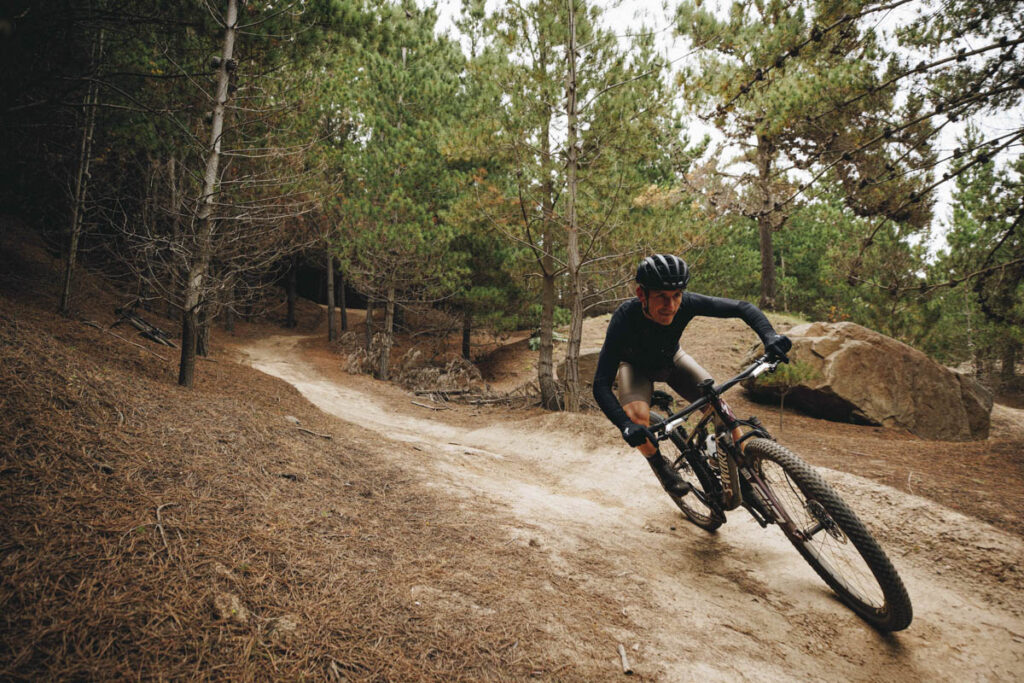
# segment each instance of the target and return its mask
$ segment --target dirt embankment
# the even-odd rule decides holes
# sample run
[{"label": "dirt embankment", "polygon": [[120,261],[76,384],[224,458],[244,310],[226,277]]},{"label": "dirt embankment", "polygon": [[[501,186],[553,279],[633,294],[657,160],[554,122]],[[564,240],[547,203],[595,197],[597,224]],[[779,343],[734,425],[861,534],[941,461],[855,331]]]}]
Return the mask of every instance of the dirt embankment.
[{"label": "dirt embankment", "polygon": [[[538,541],[537,530],[475,496],[454,499],[405,465],[422,457],[422,452],[321,412],[286,383],[239,364],[220,351],[200,364],[195,390],[177,388],[175,350],[150,344],[121,327],[112,330],[123,340],[81,322],[55,316],[57,264],[41,248],[26,253],[22,241],[0,244],[0,680],[216,679],[417,680],[601,679],[611,671],[617,634],[633,629],[622,594],[582,585]],[[109,325],[120,300],[86,277],[76,300],[80,317]],[[142,314],[167,330],[175,325],[152,311]]]}]

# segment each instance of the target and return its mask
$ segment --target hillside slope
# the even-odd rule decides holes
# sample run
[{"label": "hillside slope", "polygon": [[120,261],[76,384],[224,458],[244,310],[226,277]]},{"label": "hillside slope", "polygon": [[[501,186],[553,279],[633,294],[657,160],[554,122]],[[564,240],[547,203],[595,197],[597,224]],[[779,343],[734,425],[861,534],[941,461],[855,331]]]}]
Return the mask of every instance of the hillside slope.
[{"label": "hillside slope", "polygon": [[[174,351],[140,340],[146,351],[83,323],[54,316],[57,264],[41,248],[25,249],[21,238],[0,251],[0,680],[155,678],[390,680],[519,679],[571,671],[574,678],[598,679],[608,674],[608,634],[629,624],[615,597],[576,584],[531,543],[507,544],[507,517],[480,501],[452,501],[400,466],[395,457],[416,452],[395,443],[387,447],[390,458],[381,458],[381,437],[323,414],[286,384],[218,354],[202,364],[194,392],[177,387]],[[117,299],[100,285],[84,277],[78,312],[107,326]],[[567,650],[563,635],[572,630],[573,646]],[[146,314],[170,330],[174,324]]]}]

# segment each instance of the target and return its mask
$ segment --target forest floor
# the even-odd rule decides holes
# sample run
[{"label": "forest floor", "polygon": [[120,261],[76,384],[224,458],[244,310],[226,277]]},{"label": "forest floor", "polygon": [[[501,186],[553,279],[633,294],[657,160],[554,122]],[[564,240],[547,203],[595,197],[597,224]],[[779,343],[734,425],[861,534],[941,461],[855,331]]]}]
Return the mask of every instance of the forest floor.
[{"label": "forest floor", "polygon": [[[1024,523],[1024,415],[997,405],[989,440],[971,443],[926,442],[895,430],[830,423],[787,412],[780,432],[774,408],[747,403],[738,389],[729,399],[738,414],[759,414],[784,442],[817,466],[870,525],[905,579],[916,613],[910,629],[888,636],[874,632],[837,601],[775,529],[763,530],[740,511],[715,535],[686,524],[645,467],[600,414],[547,413],[535,408],[433,402],[394,385],[343,372],[337,351],[323,339],[322,316],[308,307],[297,331],[263,323],[216,335],[212,358],[200,362],[193,391],[176,387],[176,353],[114,327],[121,339],[82,322],[112,323],[118,298],[95,282],[79,288],[76,319],[55,317],[55,263],[45,252],[0,242],[0,678],[166,678],[382,680],[613,680],[622,676],[617,648],[621,643],[640,680],[1006,680],[1024,672]],[[751,340],[727,322],[691,327],[683,344],[719,378],[731,372]],[[481,364],[497,390],[529,381],[532,358],[512,343]],[[593,321],[585,348],[599,342],[601,321]],[[146,311],[144,317],[169,330],[174,324]]]}]

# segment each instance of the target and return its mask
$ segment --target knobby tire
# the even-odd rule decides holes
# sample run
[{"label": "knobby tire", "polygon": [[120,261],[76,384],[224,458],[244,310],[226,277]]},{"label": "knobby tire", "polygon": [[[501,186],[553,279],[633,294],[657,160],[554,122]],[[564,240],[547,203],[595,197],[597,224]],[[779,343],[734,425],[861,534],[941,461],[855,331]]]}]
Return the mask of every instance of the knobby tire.
[{"label": "knobby tire", "polygon": [[813,468],[783,446],[764,438],[752,438],[746,443],[745,452],[790,518],[804,531],[818,529],[808,538],[803,538],[794,530],[781,525],[787,537],[810,565],[849,607],[878,630],[895,631],[907,628],[912,620],[912,609],[908,594],[896,570],[880,546],[857,516]]}]

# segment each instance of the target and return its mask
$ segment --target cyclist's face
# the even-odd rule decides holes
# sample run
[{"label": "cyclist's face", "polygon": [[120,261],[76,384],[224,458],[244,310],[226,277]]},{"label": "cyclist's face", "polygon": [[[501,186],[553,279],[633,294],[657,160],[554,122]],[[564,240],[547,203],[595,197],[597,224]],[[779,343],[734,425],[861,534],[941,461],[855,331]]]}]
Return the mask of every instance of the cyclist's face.
[{"label": "cyclist's face", "polygon": [[682,290],[649,290],[645,293],[642,288],[637,287],[637,296],[645,306],[645,316],[662,325],[667,325],[671,324],[681,304]]}]

